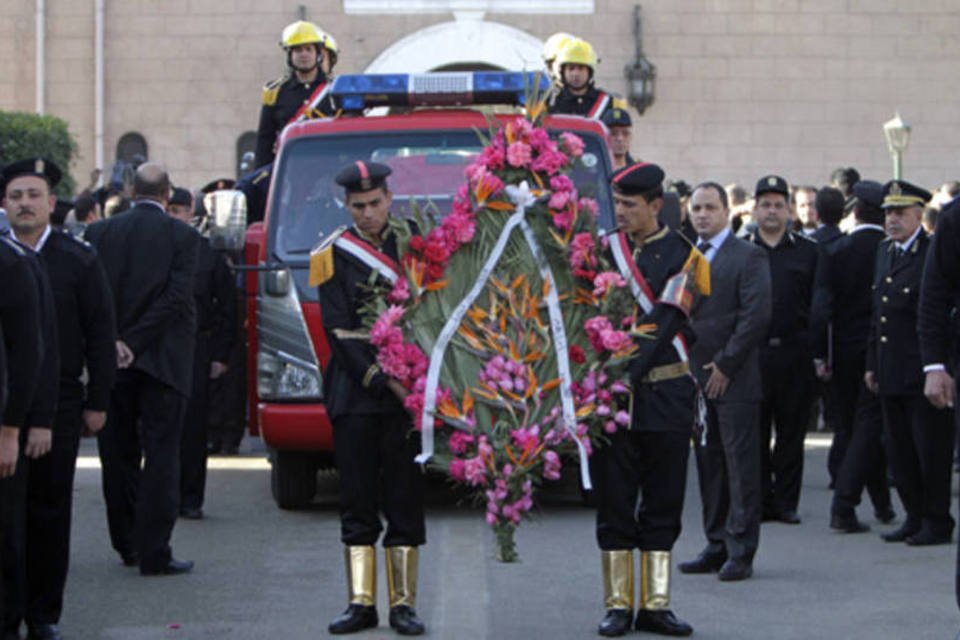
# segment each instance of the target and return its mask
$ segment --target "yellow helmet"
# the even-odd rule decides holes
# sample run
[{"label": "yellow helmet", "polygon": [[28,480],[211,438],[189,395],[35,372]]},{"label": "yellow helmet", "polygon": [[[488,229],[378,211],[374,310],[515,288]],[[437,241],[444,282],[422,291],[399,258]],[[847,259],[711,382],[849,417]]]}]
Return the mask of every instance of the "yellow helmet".
[{"label": "yellow helmet", "polygon": [[548,63],[556,58],[561,49],[570,41],[576,39],[575,36],[565,32],[557,32],[547,38],[544,43],[542,51],[542,57],[544,61]]},{"label": "yellow helmet", "polygon": [[324,45],[324,38],[322,32],[315,24],[305,21],[297,21],[285,27],[282,33],[280,44],[284,49],[290,49],[294,47],[309,44]]},{"label": "yellow helmet", "polygon": [[590,68],[592,72],[596,72],[596,66],[598,62],[598,57],[593,47],[585,40],[577,38],[572,40],[565,44],[558,54],[555,64],[559,70],[565,64],[577,64],[584,65]]},{"label": "yellow helmet", "polygon": [[329,32],[321,31],[323,37],[322,46],[328,51],[330,59],[330,66],[331,68],[336,65],[340,52],[338,45],[334,37]]}]

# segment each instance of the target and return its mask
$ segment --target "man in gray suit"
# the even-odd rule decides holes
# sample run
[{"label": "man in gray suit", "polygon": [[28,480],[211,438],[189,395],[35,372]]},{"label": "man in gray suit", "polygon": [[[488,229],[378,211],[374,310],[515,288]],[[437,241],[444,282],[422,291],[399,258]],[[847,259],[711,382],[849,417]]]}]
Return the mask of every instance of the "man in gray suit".
[{"label": "man in gray suit", "polygon": [[711,263],[712,292],[693,313],[692,327],[698,339],[690,352],[691,368],[696,374],[706,399],[707,431],[705,442],[699,442],[695,449],[703,509],[703,521],[708,544],[696,559],[678,565],[682,573],[710,573],[719,571],[720,581],[744,580],[752,575],[752,561],[758,546],[761,515],[761,488],[759,426],[759,403],[761,399],[759,344],[766,335],[772,312],[771,281],[768,260],[760,248],[733,235],[729,226],[729,212],[725,190],[718,183],[706,182],[696,188],[690,201],[690,218],[698,236],[698,247]]}]

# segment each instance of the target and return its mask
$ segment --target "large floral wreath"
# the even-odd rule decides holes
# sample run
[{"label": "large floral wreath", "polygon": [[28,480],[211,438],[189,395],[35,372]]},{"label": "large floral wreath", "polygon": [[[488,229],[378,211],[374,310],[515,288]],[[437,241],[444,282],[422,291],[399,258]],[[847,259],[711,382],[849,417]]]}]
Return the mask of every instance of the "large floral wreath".
[{"label": "large floral wreath", "polygon": [[[404,402],[425,442],[421,458],[472,490],[486,506],[485,518],[497,535],[499,560],[517,560],[512,534],[533,506],[533,489],[544,480],[558,480],[565,461],[577,459],[586,468],[586,456],[611,433],[629,425],[628,388],[622,374],[644,328],[636,326],[635,303],[623,277],[608,266],[596,222],[597,202],[580,196],[568,173],[584,152],[583,140],[570,132],[554,136],[539,124],[540,107],[531,116],[492,122],[489,138],[455,197],[451,213],[438,222],[422,218],[422,235],[400,242],[402,277],[365,313],[382,372],[399,380],[411,392]],[[590,480],[585,468],[580,471],[585,484]]]}]

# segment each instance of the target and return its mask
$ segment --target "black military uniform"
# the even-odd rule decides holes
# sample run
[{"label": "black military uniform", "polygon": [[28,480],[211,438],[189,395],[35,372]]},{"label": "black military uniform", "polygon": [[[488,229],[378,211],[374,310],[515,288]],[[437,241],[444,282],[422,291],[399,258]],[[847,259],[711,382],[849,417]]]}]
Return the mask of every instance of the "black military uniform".
[{"label": "black military uniform", "polygon": [[[619,127],[628,129],[632,127],[632,120],[628,112],[624,109],[618,106],[605,110],[602,115],[601,119],[611,132],[614,127]],[[625,155],[623,165],[613,167],[617,169],[635,164],[636,161],[628,150]],[[616,164],[616,158],[614,160]]]},{"label": "black military uniform", "polygon": [[820,325],[816,329],[816,357],[831,365],[832,376],[827,386],[836,411],[834,439],[828,458],[828,465],[835,489],[831,510],[831,527],[849,533],[865,531],[870,528],[856,519],[855,510],[865,486],[868,490],[878,519],[886,523],[894,518],[886,475],[886,460],[882,445],[882,421],[879,400],[864,384],[867,346],[872,312],[874,269],[877,247],[885,236],[885,230],[878,223],[882,221],[883,184],[862,180],[854,187],[857,227],[830,244],[823,254],[817,278],[815,306],[823,312],[817,314],[821,322],[830,322],[830,332]]},{"label": "black military uniform", "polygon": [[[747,237],[767,251],[770,261],[773,307],[773,313],[767,340],[761,347],[761,369],[763,380],[763,399],[760,412],[761,467],[764,520],[778,520],[793,524],[800,522],[797,512],[801,488],[804,456],[803,444],[813,398],[814,380],[811,323],[811,311],[819,254],[818,244],[801,234],[787,229],[776,247],[767,246],[757,230]],[[782,177],[766,176],[756,184],[755,198],[767,193],[780,193],[789,201],[789,186]],[[770,446],[772,427],[776,423],[776,443],[771,453]]]},{"label": "black military uniform", "polygon": [[[921,227],[903,244],[888,239],[880,244],[876,256],[872,323],[866,370],[873,372],[879,392],[887,438],[887,445],[897,491],[907,513],[906,521],[898,530],[884,535],[884,539],[891,542],[905,541],[912,545],[944,544],[950,541],[954,524],[949,505],[954,436],[953,416],[949,409],[937,409],[923,396],[924,376],[917,329],[919,295],[924,263],[930,240]],[[922,207],[931,197],[930,193],[907,182],[894,180],[885,185],[884,209],[888,211],[911,207]]]},{"label": "black military uniform", "polygon": [[[197,330],[195,347],[192,390],[187,406],[181,440],[180,461],[180,515],[197,520],[202,517],[206,477],[207,455],[207,425],[212,362],[228,363],[237,328],[235,288],[233,278],[223,254],[214,250],[206,238],[201,238],[194,284],[194,297],[197,313]],[[175,188],[168,204],[190,205],[194,199],[186,189]]]},{"label": "black military uniform", "polygon": [[548,106],[549,112],[553,114],[561,114],[576,115],[599,120],[603,115],[613,104],[613,97],[606,92],[597,88],[592,83],[583,95],[574,94],[567,86],[562,87],[552,98]]},{"label": "black military uniform", "polygon": [[258,127],[255,163],[257,167],[271,163],[275,157],[274,147],[280,134],[286,125],[292,121],[302,108],[306,117],[330,116],[336,112],[331,99],[326,98],[313,109],[308,109],[312,96],[328,82],[326,75],[318,68],[317,75],[313,82],[307,83],[301,82],[294,72],[266,84],[263,89],[261,114]]},{"label": "black military uniform", "polygon": [[[954,199],[942,209],[927,252],[918,311],[918,325],[922,362],[926,372],[938,370],[953,372],[955,398],[956,396],[957,363],[958,331],[956,311],[960,306],[960,254],[960,199]],[[958,553],[955,571],[955,592],[958,608],[960,608],[960,553]],[[956,415],[960,406],[955,400],[953,409]]]},{"label": "black military uniform", "polygon": [[[425,543],[425,531],[421,472],[413,460],[419,451],[419,439],[412,429],[410,418],[376,363],[375,351],[363,334],[359,312],[370,293],[367,285],[373,269],[355,254],[345,251],[341,243],[348,240],[365,252],[375,252],[395,263],[399,258],[396,236],[389,221],[377,238],[365,237],[358,229],[342,230],[332,235],[311,255],[311,283],[319,284],[318,297],[331,356],[324,375],[324,397],[328,414],[333,424],[336,465],[339,473],[341,504],[341,540],[346,546],[350,603],[346,612],[329,626],[332,633],[345,633],[376,625],[375,592],[375,545],[383,529],[379,514],[382,509],[388,523],[383,542],[387,561],[391,611],[391,626],[403,625],[409,631],[422,633],[423,627],[413,612],[415,588],[405,591],[404,585],[416,584],[417,547]],[[371,162],[357,162],[343,170],[335,180],[351,194],[385,188],[389,167]]]},{"label": "black military uniform", "polygon": [[[610,444],[597,450],[590,461],[598,508],[596,528],[597,541],[601,550],[607,613],[598,631],[603,635],[620,635],[630,627],[633,613],[633,548],[641,551],[640,606],[635,624],[638,629],[673,635],[690,635],[692,628],[675,617],[669,608],[670,552],[680,532],[689,445],[695,421],[696,384],[690,373],[685,344],[693,338],[689,328],[690,303],[697,287],[701,293],[709,293],[709,264],[685,237],[661,224],[658,231],[642,240],[619,233],[612,237],[609,257],[638,294],[638,324],[656,324],[654,340],[639,340],[639,351],[630,364],[630,381],[633,389],[630,428],[610,435]],[[613,191],[631,196],[643,195],[649,203],[662,196],[663,171],[654,164],[633,164],[613,174]]]}]

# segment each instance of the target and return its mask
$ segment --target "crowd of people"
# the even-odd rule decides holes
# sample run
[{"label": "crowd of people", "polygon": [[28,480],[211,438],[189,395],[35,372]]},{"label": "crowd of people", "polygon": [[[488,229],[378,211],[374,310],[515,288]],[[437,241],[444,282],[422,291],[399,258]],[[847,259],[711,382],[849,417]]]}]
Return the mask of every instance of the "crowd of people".
[{"label": "crowd of people", "polygon": [[[946,183],[934,194],[907,181],[864,181],[852,167],[835,170],[829,187],[792,186],[779,174],[760,177],[753,190],[711,182],[666,181],[662,168],[631,157],[631,117],[620,100],[593,84],[598,58],[589,42],[558,33],[545,44],[544,59],[555,82],[548,110],[602,120],[608,128],[615,167],[611,180],[617,227],[611,235],[608,259],[637,290],[638,316],[656,329],[631,364],[632,422],[592,459],[606,613],[597,632],[619,636],[631,628],[663,635],[688,636],[694,629],[671,612],[670,600],[671,550],[679,534],[691,437],[702,500],[705,547],[697,557],[678,564],[684,574],[715,574],[724,583],[751,578],[764,520],[798,525],[806,432],[819,423],[834,434],[828,465],[834,495],[829,523],[839,533],[863,533],[870,528],[855,514],[865,488],[880,524],[895,523],[890,479],[906,512],[898,526],[882,533],[885,541],[916,546],[948,544],[955,528],[948,501],[956,436],[954,416],[955,319],[960,280],[957,182]],[[99,176],[68,206],[58,206],[53,192],[63,173],[53,162],[37,156],[10,163],[0,172],[0,276],[5,292],[0,298],[0,554],[3,636],[56,640],[69,561],[73,480],[81,436],[97,436],[110,540],[122,563],[150,576],[188,573],[194,564],[174,557],[169,541],[177,517],[202,518],[208,451],[237,451],[237,432],[209,437],[211,385],[230,374],[244,347],[237,333],[237,290],[228,255],[215,250],[201,233],[205,196],[235,184],[219,179],[195,193],[173,185],[162,164],[141,162],[125,187],[96,189]],[[350,606],[329,628],[344,634],[377,625],[375,545],[383,532],[378,513],[385,511],[390,625],[403,635],[426,630],[416,613],[417,548],[425,539],[421,491],[401,402],[406,391],[378,370],[370,345],[358,341],[359,314],[373,269],[356,252],[398,258],[390,224],[389,167],[360,160],[337,176],[354,223],[353,253],[346,255],[333,235],[322,249],[331,260],[320,282],[319,299],[332,354],[324,379],[337,449]],[[303,20],[287,27],[281,40],[290,72],[265,86],[254,169],[237,184],[261,212],[280,130],[297,119],[335,113],[323,92],[340,52],[333,37]],[[667,192],[673,192],[682,213],[675,229],[659,218]],[[634,590],[634,549],[640,550],[639,603]],[[687,270],[701,260],[709,265],[706,279]],[[391,491],[380,497],[379,474],[388,474]]]}]

